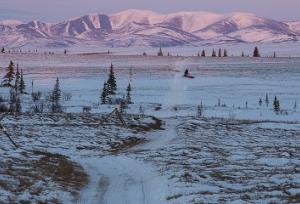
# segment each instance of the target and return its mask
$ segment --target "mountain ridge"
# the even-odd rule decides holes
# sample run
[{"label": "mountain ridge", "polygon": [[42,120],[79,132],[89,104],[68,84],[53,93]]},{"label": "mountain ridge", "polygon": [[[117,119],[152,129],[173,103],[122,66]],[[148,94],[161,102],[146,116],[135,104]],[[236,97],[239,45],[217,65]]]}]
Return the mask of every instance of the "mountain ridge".
[{"label": "mountain ridge", "polygon": [[274,42],[297,41],[300,34],[300,21],[279,21],[268,18],[258,16],[252,13],[239,12],[235,12],[227,14],[221,14],[199,11],[184,11],[167,14],[163,14],[146,10],[136,10],[132,9],[109,15],[94,13],[72,18],[55,23],[44,22],[35,20],[25,23],[15,20],[0,20],[0,45],[4,46],[19,47],[31,44],[42,47],[66,47],[86,42],[93,41],[105,46],[167,46],[194,45],[207,42],[207,41],[216,43],[237,42],[253,43],[262,42]]}]

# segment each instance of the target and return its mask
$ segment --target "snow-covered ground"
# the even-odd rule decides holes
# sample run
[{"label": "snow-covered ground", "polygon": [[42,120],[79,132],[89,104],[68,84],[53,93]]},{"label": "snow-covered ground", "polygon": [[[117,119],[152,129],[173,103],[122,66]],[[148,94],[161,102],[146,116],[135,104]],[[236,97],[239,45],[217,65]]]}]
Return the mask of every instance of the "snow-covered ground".
[{"label": "snow-covered ground", "polygon": [[[62,93],[71,93],[72,97],[70,101],[62,101],[67,113],[63,114],[33,114],[25,113],[18,116],[5,116],[3,123],[12,137],[22,148],[16,151],[5,136],[1,133],[0,154],[0,203],[19,201],[47,201],[51,203],[105,203],[109,204],[130,203],[250,203],[298,203],[300,192],[299,158],[300,150],[300,115],[298,107],[294,107],[295,102],[300,101],[300,58],[242,58],[156,57],[152,56],[88,54],[49,55],[39,54],[2,54],[0,58],[1,75],[11,59],[23,69],[28,93],[32,90],[31,83],[33,79],[33,91],[48,92],[52,90],[56,77],[60,77]],[[126,111],[125,119],[130,128],[124,128],[116,118],[105,123],[101,123],[106,113],[114,109],[114,105],[99,105],[99,97],[111,63],[115,66],[119,96],[123,95],[129,82],[132,86],[132,99],[134,103]],[[68,167],[71,177],[61,178],[39,168],[48,166],[58,160],[57,173],[64,172],[64,164]],[[275,114],[273,110],[273,100],[275,96],[279,98],[283,114]],[[197,107],[202,102],[204,109],[202,118],[196,118]],[[156,116],[159,120],[149,116],[142,118],[138,116],[140,106],[144,107],[146,115]],[[29,96],[23,96],[23,111],[31,104]],[[186,67],[195,79],[188,79],[181,77]],[[82,114],[82,106],[92,106],[92,114]],[[267,105],[264,99],[267,92],[271,103]],[[1,88],[1,95],[7,97],[7,89]],[[259,97],[264,102],[259,106]]]},{"label": "snow-covered ground", "polygon": [[[0,201],[4,202],[20,200],[27,201],[47,201],[51,203],[111,203],[115,204],[136,203],[248,203],[299,203],[300,183],[299,176],[299,135],[299,128],[294,128],[294,124],[282,122],[273,122],[277,126],[265,127],[266,122],[239,120],[212,119],[189,117],[183,117],[163,118],[163,123],[149,117],[143,119],[133,115],[124,115],[127,124],[136,124],[128,129],[122,126],[116,119],[99,125],[103,115],[95,114],[30,115],[26,114],[19,116],[6,116],[3,122],[15,141],[22,147],[16,151],[9,142],[7,138],[3,137],[0,146],[2,164],[0,168],[0,186],[1,192]],[[28,174],[30,161],[34,164],[42,162],[37,157],[36,151],[41,155],[54,154],[63,155],[84,171],[89,178],[82,181],[81,185],[74,189],[73,185],[61,184],[61,173],[49,178],[43,169],[33,171]],[[154,128],[142,130],[136,128],[141,126]],[[74,182],[75,178],[67,178],[66,182]],[[43,164],[45,168],[50,168],[48,163]],[[16,186],[14,191],[8,186]],[[22,186],[26,186],[27,191],[23,190]],[[64,169],[60,165],[57,169]],[[27,179],[25,184],[22,178]],[[80,177],[86,177],[81,173]]]},{"label": "snow-covered ground", "polygon": [[[92,106],[92,112],[108,112],[114,107],[99,106],[100,96],[104,83],[107,79],[110,63],[114,64],[117,80],[119,96],[125,95],[125,90],[129,82],[133,85],[132,96],[134,103],[127,112],[137,113],[141,104],[146,109],[146,113],[154,116],[196,115],[197,106],[202,102],[205,116],[214,117],[236,118],[262,120],[298,121],[300,117],[298,107],[294,108],[295,102],[300,102],[300,69],[300,58],[242,58],[238,57],[218,58],[178,57],[165,57],[121,55],[82,54],[58,55],[30,54],[12,55],[6,54],[0,56],[1,75],[11,59],[23,69],[27,86],[27,91],[31,92],[31,82],[34,82],[33,91],[51,92],[53,88],[56,77],[60,77],[62,92],[72,94],[71,100],[64,102],[67,112],[81,112],[83,106]],[[276,115],[273,110],[273,102],[275,95],[279,98],[281,107],[287,114]],[[187,79],[182,77],[185,68],[188,68],[194,79]],[[269,96],[269,106],[265,104],[264,100],[267,92]],[[259,103],[260,97],[263,103],[260,107]],[[8,91],[2,88],[1,93]]]},{"label": "snow-covered ground", "polygon": [[[178,46],[164,47],[163,49],[165,56],[169,52],[172,56],[177,56],[177,54],[181,56],[196,56],[198,52],[200,52],[205,49],[207,56],[211,56],[213,49],[227,49],[229,56],[241,56],[242,52],[244,52],[245,56],[249,55],[250,57],[253,52],[254,47],[256,46],[260,47],[261,55],[265,57],[272,56],[276,52],[277,56],[286,57],[300,57],[300,41],[296,41],[276,43],[269,43],[265,42],[255,43],[243,43],[225,42],[205,41],[196,45],[190,46]],[[134,46],[116,47],[106,46],[96,41],[97,42],[91,41],[93,42],[85,42],[84,44],[76,45],[66,48],[69,53],[77,54],[84,53],[105,53],[109,52],[115,55],[140,55],[145,52],[149,55],[156,55],[160,47],[138,46]],[[49,52],[53,52],[62,54],[65,50],[62,48],[41,48],[33,46],[26,47],[22,48],[22,53],[33,52],[36,50],[40,53]],[[18,48],[14,51],[18,52]]]}]

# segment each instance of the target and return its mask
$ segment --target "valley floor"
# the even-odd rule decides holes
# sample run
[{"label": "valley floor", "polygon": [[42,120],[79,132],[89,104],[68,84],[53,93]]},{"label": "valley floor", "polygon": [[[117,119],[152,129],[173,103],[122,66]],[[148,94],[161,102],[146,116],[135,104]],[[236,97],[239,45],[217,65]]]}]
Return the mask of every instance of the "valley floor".
[{"label": "valley floor", "polygon": [[58,203],[108,203],[112,204],[139,203],[155,204],[161,203],[300,203],[300,171],[299,166],[300,148],[300,133],[296,123],[269,121],[262,122],[246,120],[233,120],[213,118],[177,117],[171,117],[159,119],[149,116],[142,117],[128,114],[124,115],[125,120],[129,127],[125,128],[115,117],[103,123],[104,114],[61,114],[57,115],[49,114],[24,114],[17,116],[8,115],[3,119],[3,123],[10,135],[21,147],[15,150],[5,135],[1,133],[0,153],[0,203],[14,202],[31,203],[39,202]]},{"label": "valley floor", "polygon": [[[27,93],[41,91],[41,99],[34,101],[29,93],[21,96],[23,113],[18,115],[7,115],[0,121],[12,138],[21,147],[16,150],[2,130],[0,138],[0,203],[64,203],[151,204],[170,203],[174,204],[197,203],[300,203],[300,113],[298,109],[300,84],[300,58],[271,58],[231,57],[223,58],[179,57],[165,57],[129,55],[83,54],[66,54],[24,53],[20,54],[0,54],[1,75],[5,74],[6,67],[11,59],[24,70]],[[111,63],[114,65],[118,88],[116,97],[123,97],[126,92],[126,88],[131,82],[133,102],[125,111],[124,118],[127,126],[114,116],[108,120],[103,119],[116,107],[111,104],[99,104],[99,99],[103,84],[107,79],[107,71]],[[62,92],[62,104],[65,114],[33,114],[32,107],[41,103],[47,102],[57,76],[60,80]],[[1,88],[2,103],[7,104],[10,97],[8,88]],[[274,113],[273,102],[276,95],[280,100],[280,112]],[[186,67],[195,78],[189,79],[182,77]],[[91,113],[81,113],[84,107],[91,108]],[[197,111],[201,103],[203,108],[200,117]]]}]

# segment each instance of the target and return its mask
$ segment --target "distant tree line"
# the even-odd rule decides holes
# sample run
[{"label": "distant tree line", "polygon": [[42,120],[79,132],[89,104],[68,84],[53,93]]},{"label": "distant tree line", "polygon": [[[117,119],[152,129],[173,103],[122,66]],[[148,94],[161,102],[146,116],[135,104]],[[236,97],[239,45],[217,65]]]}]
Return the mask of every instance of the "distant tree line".
[{"label": "distant tree line", "polygon": [[[211,54],[207,54],[207,51],[205,50],[199,51],[196,56],[201,57],[208,57],[206,56],[215,57],[228,57],[229,55],[227,49],[222,49],[220,48],[216,51],[214,48],[211,52]],[[251,56],[256,58],[261,57],[260,51],[259,50],[257,46],[255,46],[252,55],[247,55],[248,57]],[[157,56],[161,57],[165,55],[161,47],[160,46],[158,53],[157,51]],[[246,56],[243,50],[240,56],[242,57],[246,57]],[[275,58],[277,57],[276,51],[275,53],[274,51],[272,57]],[[147,56],[147,53],[143,51],[142,56]],[[168,52],[166,56],[173,56]],[[178,53],[177,56],[179,56]]]}]

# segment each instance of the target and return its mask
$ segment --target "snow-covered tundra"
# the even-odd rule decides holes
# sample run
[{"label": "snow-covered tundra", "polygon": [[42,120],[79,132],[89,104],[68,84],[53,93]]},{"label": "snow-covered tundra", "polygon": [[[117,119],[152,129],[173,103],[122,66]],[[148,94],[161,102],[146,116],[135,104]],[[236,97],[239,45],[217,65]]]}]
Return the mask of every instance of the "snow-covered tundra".
[{"label": "snow-covered tundra", "polygon": [[[299,58],[239,58],[233,57],[221,58],[135,56],[124,55],[120,56],[101,54],[29,54],[0,54],[0,67],[5,68],[11,59],[23,69],[28,92],[35,91],[48,92],[52,90],[56,77],[60,78],[62,93],[71,93],[71,99],[60,101],[65,108],[65,113],[58,114],[48,113],[30,113],[26,112],[32,103],[30,95],[22,96],[23,113],[18,115],[7,115],[1,122],[11,137],[20,147],[16,150],[5,135],[1,133],[0,154],[0,203],[122,203],[299,203],[300,187],[299,161],[300,151],[300,127],[298,106],[300,85]],[[125,111],[123,115],[126,125],[115,115],[104,121],[106,115],[114,109],[114,105],[99,105],[100,94],[107,77],[107,71],[111,62],[114,65],[118,88],[117,95],[122,97],[129,82],[132,86],[132,103]],[[274,113],[272,102],[276,95],[280,101],[281,112]],[[186,67],[194,79],[183,78],[183,74]],[[84,106],[91,106],[91,113],[81,113]],[[1,96],[8,97],[6,88],[1,88]],[[265,99],[267,93],[269,98],[269,104]],[[201,107],[201,116],[197,107]]]}]

